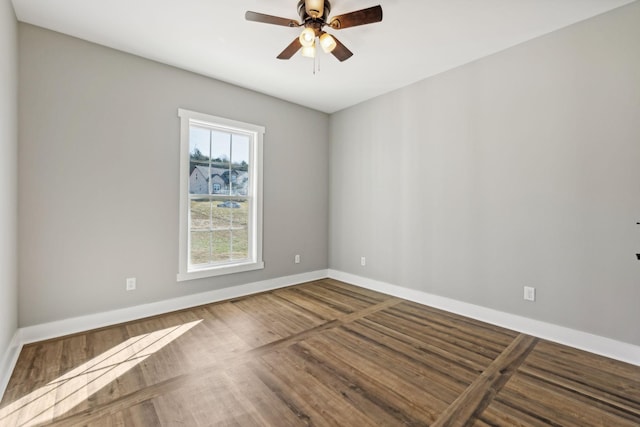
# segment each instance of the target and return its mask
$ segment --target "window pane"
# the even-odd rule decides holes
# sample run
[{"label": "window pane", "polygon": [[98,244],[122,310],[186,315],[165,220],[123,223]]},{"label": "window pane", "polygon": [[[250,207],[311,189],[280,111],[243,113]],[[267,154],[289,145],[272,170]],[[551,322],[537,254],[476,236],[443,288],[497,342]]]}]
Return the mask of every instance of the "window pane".
[{"label": "window pane", "polygon": [[246,259],[249,255],[248,217],[249,201],[245,199],[236,199],[235,204],[236,208],[232,209],[231,227],[232,231],[232,242],[233,246],[231,255],[233,260]]},{"label": "window pane", "polygon": [[231,260],[230,253],[231,231],[213,231],[213,252],[212,261],[215,262],[226,261]]},{"label": "window pane", "polygon": [[246,228],[248,224],[248,212],[249,204],[248,200],[244,199],[235,199],[234,203],[233,215],[231,219],[233,228]]},{"label": "window pane", "polygon": [[248,136],[234,134],[232,138],[231,165],[234,173],[232,190],[234,195],[247,195],[249,190],[249,182],[250,144],[250,140]]},{"label": "window pane", "polygon": [[238,260],[247,259],[249,255],[248,250],[248,230],[246,226],[242,228],[237,228],[232,231],[232,247],[231,258],[234,260]]},{"label": "window pane", "polygon": [[219,199],[214,201],[212,209],[213,213],[213,225],[214,229],[219,230],[226,230],[230,229],[231,225],[232,217],[231,207],[235,206],[233,201],[225,199]]},{"label": "window pane", "polygon": [[209,188],[208,177],[210,158],[210,130],[199,127],[191,126],[189,130],[190,134],[189,147],[190,162],[189,175],[189,181],[190,185],[189,192],[192,194],[209,194]]},{"label": "window pane", "polygon": [[208,200],[199,199],[195,199],[191,201],[191,207],[190,211],[191,215],[191,230],[209,230],[211,227],[211,219],[212,209],[211,207],[212,203]]},{"label": "window pane", "polygon": [[206,158],[208,164],[208,159],[210,156],[210,149],[209,130],[204,128],[195,126],[190,126],[190,137],[189,141],[190,149],[190,155],[197,158],[202,157]]},{"label": "window pane", "polygon": [[190,234],[190,263],[195,265],[198,264],[210,264],[212,249],[211,231],[198,231],[192,230]]},{"label": "window pane", "polygon": [[230,258],[235,260],[248,258],[248,201],[240,199],[229,199],[215,204],[214,213],[214,230],[226,230],[230,232],[228,236],[229,240],[226,242],[226,249]]},{"label": "window pane", "polygon": [[190,260],[191,264],[205,264],[210,263],[212,251],[211,230],[212,202],[207,199],[195,199],[190,202],[191,228],[191,235]]},{"label": "window pane", "polygon": [[222,131],[212,130],[212,159],[216,166],[224,168],[228,168],[229,163],[231,156],[231,134]]},{"label": "window pane", "polygon": [[241,165],[243,161],[248,164],[249,160],[249,136],[245,135],[234,134],[232,138],[232,143],[233,143],[231,156],[231,160],[233,164]]}]

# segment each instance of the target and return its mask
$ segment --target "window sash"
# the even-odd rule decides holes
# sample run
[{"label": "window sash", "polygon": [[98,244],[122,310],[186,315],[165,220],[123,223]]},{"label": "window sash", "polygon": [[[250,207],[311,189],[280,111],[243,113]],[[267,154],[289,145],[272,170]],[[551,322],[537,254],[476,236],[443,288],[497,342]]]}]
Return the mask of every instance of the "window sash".
[{"label": "window sash", "polygon": [[[255,240],[253,237],[255,234],[253,216],[253,196],[207,195],[189,194],[190,206],[191,207],[194,201],[210,203],[209,217],[201,221],[205,222],[205,226],[196,227],[193,223],[193,210],[190,208],[189,222],[189,242],[188,246],[189,252],[188,260],[189,264],[189,271],[214,267],[220,265],[234,264],[245,262],[251,262],[256,259]],[[193,245],[192,238],[194,233],[221,233],[224,232],[231,232],[231,248],[229,248],[230,259],[227,261],[213,261],[202,263],[193,263]],[[233,250],[233,236],[234,232],[239,234],[246,229],[247,235],[247,247],[246,256],[242,258],[232,258]],[[219,204],[229,203],[230,207],[224,207],[222,213],[229,213],[229,223],[215,225],[214,214],[211,209],[215,204],[219,209]],[[243,216],[240,211],[236,211],[233,203],[247,203],[246,228],[234,222],[241,220]],[[224,251],[215,253],[220,256],[225,255]],[[210,259],[214,258],[214,254],[210,254]],[[240,214],[234,219],[236,213]]]}]

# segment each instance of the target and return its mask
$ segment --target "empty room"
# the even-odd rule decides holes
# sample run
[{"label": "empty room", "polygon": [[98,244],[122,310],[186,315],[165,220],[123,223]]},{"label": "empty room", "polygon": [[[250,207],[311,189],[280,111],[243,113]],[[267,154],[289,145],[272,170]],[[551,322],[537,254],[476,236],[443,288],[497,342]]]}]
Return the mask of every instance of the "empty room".
[{"label": "empty room", "polygon": [[630,0],[375,0],[210,0],[152,1],[0,0],[0,426],[640,426],[640,2]]}]

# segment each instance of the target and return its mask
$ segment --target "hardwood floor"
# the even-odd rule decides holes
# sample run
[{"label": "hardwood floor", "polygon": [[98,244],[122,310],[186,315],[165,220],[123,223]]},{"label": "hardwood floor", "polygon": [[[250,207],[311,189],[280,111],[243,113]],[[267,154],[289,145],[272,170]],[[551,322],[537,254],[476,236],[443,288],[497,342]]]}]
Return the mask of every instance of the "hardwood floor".
[{"label": "hardwood floor", "polygon": [[375,292],[327,279],[30,345],[24,346],[0,407],[0,425],[185,426],[426,426],[640,426],[640,368]]}]

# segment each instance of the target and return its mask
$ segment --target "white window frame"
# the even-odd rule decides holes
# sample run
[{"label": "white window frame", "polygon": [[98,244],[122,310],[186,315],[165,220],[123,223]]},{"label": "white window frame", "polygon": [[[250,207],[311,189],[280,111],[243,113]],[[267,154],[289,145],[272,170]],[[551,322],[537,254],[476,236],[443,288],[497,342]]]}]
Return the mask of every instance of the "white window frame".
[{"label": "white window frame", "polygon": [[[263,205],[262,201],[263,189],[263,138],[265,131],[264,127],[179,108],[178,113],[181,125],[180,136],[180,170],[179,237],[179,271],[177,275],[177,281],[183,281],[256,270],[264,268],[262,253],[263,219]],[[194,266],[189,263],[190,233],[190,206],[189,183],[190,157],[190,127],[192,123],[204,124],[221,130],[251,135],[250,154],[250,198],[253,202],[249,210],[249,259],[238,262],[211,264],[204,266]]]}]

